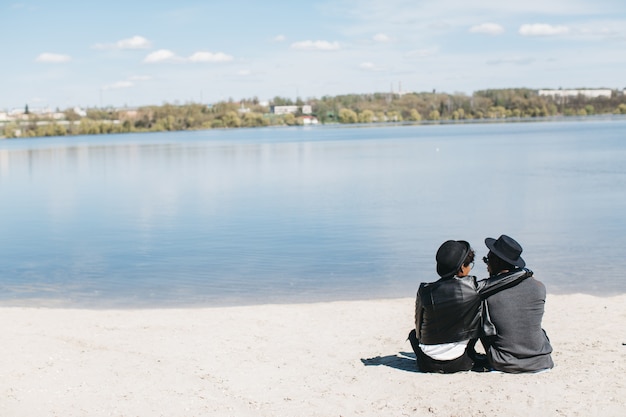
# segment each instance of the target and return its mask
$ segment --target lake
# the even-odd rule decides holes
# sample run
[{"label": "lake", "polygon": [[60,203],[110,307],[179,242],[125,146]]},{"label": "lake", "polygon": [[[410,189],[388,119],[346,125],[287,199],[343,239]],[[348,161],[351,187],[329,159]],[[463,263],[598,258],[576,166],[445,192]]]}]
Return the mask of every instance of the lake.
[{"label": "lake", "polygon": [[[626,119],[621,116],[568,121],[388,126],[328,126],[223,130],[8,140],[0,140],[0,304],[91,307],[202,306],[317,301],[393,297],[413,297],[420,282],[437,280],[434,257],[438,246],[447,239],[468,239],[481,259],[487,252],[483,238],[508,234],[523,244],[525,261],[551,293],[582,293],[606,295],[626,292],[624,251],[626,247]],[[485,265],[477,261],[473,274],[486,277]]]}]

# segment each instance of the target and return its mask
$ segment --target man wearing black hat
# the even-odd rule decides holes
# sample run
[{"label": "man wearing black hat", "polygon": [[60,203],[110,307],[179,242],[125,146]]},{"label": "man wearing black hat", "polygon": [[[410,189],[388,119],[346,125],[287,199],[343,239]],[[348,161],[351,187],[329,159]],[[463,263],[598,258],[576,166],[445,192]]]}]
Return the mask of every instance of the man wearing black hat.
[{"label": "man wearing black hat", "polygon": [[[545,332],[541,327],[546,295],[545,285],[531,277],[486,298],[483,310],[483,336],[481,342],[485,348],[490,366],[499,371],[515,373],[524,372],[534,372],[551,368],[554,366],[551,356],[552,348]],[[517,241],[506,235],[501,235],[498,239],[488,238],[484,241],[490,252],[483,259],[490,275],[489,280],[507,280],[509,276],[525,267],[525,262],[521,256],[522,248]]]},{"label": "man wearing black hat", "polygon": [[435,282],[421,284],[417,294],[415,314],[415,329],[410,332],[409,339],[416,356],[420,371],[429,372],[449,373],[471,370],[477,361],[473,346],[480,335],[480,330],[483,299],[532,275],[532,271],[518,270],[504,278],[496,280],[489,279],[478,282],[475,276],[469,275],[475,255],[468,242],[449,240],[442,244],[436,254],[437,272],[441,278]]}]

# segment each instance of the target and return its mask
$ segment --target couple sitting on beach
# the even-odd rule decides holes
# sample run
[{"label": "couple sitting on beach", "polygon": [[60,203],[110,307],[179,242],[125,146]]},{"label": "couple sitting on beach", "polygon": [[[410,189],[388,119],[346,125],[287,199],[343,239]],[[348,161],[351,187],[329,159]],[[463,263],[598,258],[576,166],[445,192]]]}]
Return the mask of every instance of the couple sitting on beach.
[{"label": "couple sitting on beach", "polygon": [[[513,373],[542,371],[553,367],[551,356],[552,348],[545,332],[541,326],[546,294],[544,285],[533,278],[533,272],[525,268],[525,261],[521,258],[522,248],[515,240],[503,234],[499,239],[486,238],[485,243],[489,250],[488,255],[483,258],[490,275],[489,279],[479,280],[469,274],[474,262],[475,253],[468,242],[449,240],[442,244],[436,254],[437,272],[441,278],[434,283],[421,283],[417,295],[415,317],[416,328],[408,335],[421,372],[449,373],[473,370],[494,370]],[[487,355],[477,354],[474,347],[479,338]]]}]

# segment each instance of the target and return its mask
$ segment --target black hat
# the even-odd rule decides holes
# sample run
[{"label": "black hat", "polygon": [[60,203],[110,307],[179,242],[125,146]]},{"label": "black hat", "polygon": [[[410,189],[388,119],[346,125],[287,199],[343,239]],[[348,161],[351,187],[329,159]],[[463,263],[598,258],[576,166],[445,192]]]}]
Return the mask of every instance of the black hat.
[{"label": "black hat", "polygon": [[442,278],[445,278],[454,275],[461,267],[471,249],[469,243],[465,241],[460,241],[448,240],[441,245],[436,254],[437,272]]},{"label": "black hat", "polygon": [[501,235],[497,240],[490,238],[486,238],[485,241],[486,246],[498,257],[511,265],[521,268],[525,267],[525,262],[520,256],[523,250],[520,244],[512,238],[506,235]]}]

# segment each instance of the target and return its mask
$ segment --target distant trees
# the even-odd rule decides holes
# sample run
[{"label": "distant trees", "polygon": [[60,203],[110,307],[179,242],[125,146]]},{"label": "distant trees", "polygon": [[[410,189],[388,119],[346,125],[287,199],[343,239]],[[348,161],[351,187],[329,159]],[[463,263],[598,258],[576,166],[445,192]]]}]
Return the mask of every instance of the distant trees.
[{"label": "distant trees", "polygon": [[241,125],[241,121],[239,117],[236,112],[231,110],[231,111],[226,112],[222,117],[223,126],[226,127],[233,128],[242,126]]},{"label": "distant trees", "polygon": [[17,123],[13,122],[11,122],[4,125],[4,133],[3,133],[6,138],[14,138],[18,137],[18,128],[19,130]]},{"label": "distant trees", "polygon": [[[322,123],[378,123],[407,121],[411,122],[452,120],[531,118],[561,115],[568,116],[582,116],[598,114],[626,114],[626,96],[619,91],[614,91],[611,97],[589,98],[581,95],[574,97],[563,97],[539,96],[537,90],[521,89],[494,89],[477,91],[470,96],[460,93],[448,94],[435,92],[398,94],[387,93],[353,94],[303,99],[298,98],[295,103],[290,99],[276,96],[271,100],[272,105],[296,105],[311,104],[313,115]],[[257,97],[236,102],[231,99],[209,106],[197,103],[190,103],[182,105],[166,103],[160,106],[146,106],[131,110],[99,109],[88,109],[84,118],[71,109],[64,110],[65,120],[61,121],[43,118],[33,114],[25,105],[26,120],[7,123],[4,127],[4,137],[59,136],[158,131],[171,131],[218,128],[259,127],[275,125],[295,126],[304,124],[300,113],[279,115],[271,114],[269,107],[260,103]]]},{"label": "distant trees", "polygon": [[342,108],[339,112],[339,121],[342,123],[357,123],[359,120],[357,115],[355,111],[346,108]]},{"label": "distant trees", "polygon": [[[626,105],[626,98],[621,92],[615,91],[611,98],[590,98],[582,96],[565,98],[553,98],[549,96],[539,96],[536,90],[520,88],[518,89],[497,89],[477,91],[470,96],[459,93],[452,94],[438,93],[409,93],[401,95],[389,93],[381,93],[330,97],[325,96],[320,99],[309,99],[314,113],[322,123],[337,121],[341,123],[354,123],[353,117],[347,117],[347,113],[340,114],[342,109],[352,110],[358,115],[359,123],[368,123],[369,118],[361,115],[367,110],[373,113],[372,122],[420,121],[426,119],[431,121],[446,120],[495,119],[546,117],[561,115],[584,115],[614,113],[619,114],[626,114],[620,104]],[[338,115],[334,120],[331,115]]]},{"label": "distant trees", "polygon": [[290,113],[283,115],[282,119],[284,124],[289,125],[287,126],[292,126],[297,124],[297,120],[295,115]]},{"label": "distant trees", "polygon": [[252,127],[269,126],[269,119],[264,118],[262,114],[254,112],[245,113],[242,122],[242,126],[247,127]]},{"label": "distant trees", "polygon": [[440,112],[437,110],[433,110],[429,113],[428,118],[430,120],[434,120],[432,121],[440,120]]},{"label": "distant trees", "polygon": [[422,117],[420,113],[415,109],[411,109],[409,112],[409,116],[407,119],[407,120],[412,121],[421,121],[422,119]]},{"label": "distant trees", "polygon": [[359,123],[372,123],[374,119],[374,114],[372,110],[367,109],[358,114],[358,119]]},{"label": "distant trees", "polygon": [[288,98],[284,98],[277,96],[271,100],[272,104],[272,105],[279,106],[290,105],[294,105],[293,101],[292,100]]}]

